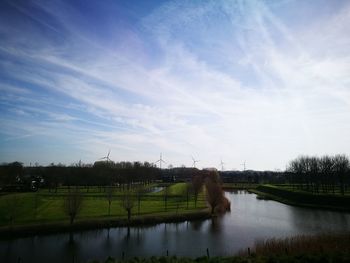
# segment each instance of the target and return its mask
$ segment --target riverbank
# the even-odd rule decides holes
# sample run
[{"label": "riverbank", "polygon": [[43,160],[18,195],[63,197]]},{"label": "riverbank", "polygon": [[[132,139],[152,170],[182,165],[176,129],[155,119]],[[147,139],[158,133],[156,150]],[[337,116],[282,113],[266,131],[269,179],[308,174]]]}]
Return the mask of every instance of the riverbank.
[{"label": "riverbank", "polygon": [[294,191],[286,189],[282,187],[271,185],[260,185],[254,189],[248,189],[249,192],[257,194],[259,199],[269,199],[277,201],[285,204],[310,208],[314,208],[350,212],[350,196],[333,195],[319,194],[315,194],[299,191]]},{"label": "riverbank", "polygon": [[204,220],[212,217],[211,216],[209,209],[204,209],[200,211],[195,210],[178,213],[167,213],[167,212],[148,215],[134,216],[128,221],[126,217],[121,218],[109,217],[77,220],[73,225],[70,225],[68,220],[64,221],[50,223],[46,222],[39,224],[31,224],[10,226],[0,227],[0,238],[8,238],[46,234],[54,234],[64,232],[72,232],[95,229],[115,227],[126,227],[145,226],[163,223],[174,223],[187,221]]}]

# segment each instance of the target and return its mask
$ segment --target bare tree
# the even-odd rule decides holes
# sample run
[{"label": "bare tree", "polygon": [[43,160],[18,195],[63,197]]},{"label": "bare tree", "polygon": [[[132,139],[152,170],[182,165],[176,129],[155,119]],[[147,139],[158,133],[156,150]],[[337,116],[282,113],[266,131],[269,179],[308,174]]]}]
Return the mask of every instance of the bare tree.
[{"label": "bare tree", "polygon": [[166,185],[163,191],[164,201],[164,206],[166,212],[167,210],[167,205],[170,189],[169,191],[169,187],[170,186]]},{"label": "bare tree", "polygon": [[322,181],[322,189],[324,193],[328,193],[329,189],[330,182],[331,180],[330,176],[332,173],[332,171],[333,161],[331,157],[326,155],[321,158],[320,158],[319,162],[320,170],[320,174]]},{"label": "bare tree", "polygon": [[290,162],[290,164],[286,174],[288,175],[290,181],[297,184],[298,189],[319,193],[320,188],[324,194],[325,193],[331,192],[336,195],[336,187],[339,187],[341,194],[345,194],[346,189],[350,182],[349,170],[350,171],[349,165],[350,161],[346,155],[326,156],[321,157],[317,157],[301,156]]},{"label": "bare tree", "polygon": [[189,201],[190,197],[191,187],[189,183],[186,183],[186,184],[185,188],[184,193],[186,200],[186,207],[188,210],[189,206]]},{"label": "bare tree", "polygon": [[206,195],[207,201],[209,204],[211,208],[211,214],[214,214],[216,206],[217,207],[223,203],[224,197],[223,191],[221,186],[213,176],[214,175],[209,174],[205,181],[206,191]]},{"label": "bare tree", "polygon": [[33,201],[34,219],[38,218],[37,217],[37,213],[39,204],[39,196],[37,192],[35,194],[34,192]]},{"label": "bare tree", "polygon": [[178,195],[176,199],[176,213],[178,213],[178,211],[182,203],[185,202],[188,204],[186,206],[188,210],[189,203],[190,185],[189,183],[185,183],[184,187],[181,190]]},{"label": "bare tree", "polygon": [[81,194],[78,189],[76,189],[67,193],[66,197],[65,197],[63,206],[64,212],[70,219],[70,224],[72,225],[76,217],[79,213],[81,209],[83,201],[82,195]]},{"label": "bare tree", "polygon": [[7,197],[6,198],[5,205],[7,218],[12,226],[18,215],[18,211],[19,199],[17,195],[18,194],[12,194]]},{"label": "bare tree", "polygon": [[122,196],[121,205],[127,212],[128,217],[128,221],[130,221],[131,217],[131,213],[133,206],[134,208],[135,203],[135,199],[133,193],[129,190],[127,191],[125,191]]},{"label": "bare tree", "polygon": [[192,177],[192,185],[194,197],[195,205],[196,208],[197,204],[198,196],[202,188],[203,182],[203,177],[199,174]]},{"label": "bare tree", "polygon": [[138,214],[140,214],[141,202],[142,196],[145,191],[144,187],[143,186],[139,186],[137,189],[137,200]]},{"label": "bare tree", "polygon": [[110,217],[110,212],[111,204],[113,200],[113,188],[114,187],[110,186],[106,189],[106,198],[108,202],[108,214]]},{"label": "bare tree", "polygon": [[343,196],[345,193],[345,180],[346,174],[349,169],[349,159],[344,155],[337,155],[333,157],[334,162],[333,169],[337,175],[341,193]]}]

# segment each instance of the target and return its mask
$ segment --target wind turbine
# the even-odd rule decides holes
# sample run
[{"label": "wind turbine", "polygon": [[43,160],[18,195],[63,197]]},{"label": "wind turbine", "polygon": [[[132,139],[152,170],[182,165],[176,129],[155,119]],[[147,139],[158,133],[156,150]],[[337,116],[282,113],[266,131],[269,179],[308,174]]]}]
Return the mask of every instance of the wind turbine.
[{"label": "wind turbine", "polygon": [[156,163],[160,162],[159,163],[159,166],[161,170],[162,168],[162,162],[165,163],[166,163],[162,158],[162,153],[160,153],[160,159],[155,162]]},{"label": "wind turbine", "polygon": [[191,157],[193,161],[193,168],[196,168],[196,163],[200,161],[199,160],[195,160],[193,156],[191,156]]},{"label": "wind turbine", "polygon": [[221,171],[225,170],[224,169],[224,164],[225,164],[222,160],[222,158],[219,165],[221,166]]},{"label": "wind turbine", "polygon": [[111,151],[110,149],[107,155],[107,156],[100,158],[100,160],[101,160],[105,159],[108,164],[109,160],[110,162],[111,160],[109,157]]},{"label": "wind turbine", "polygon": [[246,161],[245,161],[240,165],[243,166],[244,171],[243,169],[244,172],[246,169]]}]

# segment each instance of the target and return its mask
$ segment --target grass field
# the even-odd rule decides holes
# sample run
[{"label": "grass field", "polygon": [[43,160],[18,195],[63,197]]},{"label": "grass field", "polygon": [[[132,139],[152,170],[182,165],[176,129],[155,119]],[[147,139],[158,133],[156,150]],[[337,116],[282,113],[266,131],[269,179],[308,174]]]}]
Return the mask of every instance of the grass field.
[{"label": "grass field", "polygon": [[[0,196],[0,227],[12,225],[19,225],[68,221],[68,217],[63,210],[63,201],[68,192],[68,188],[58,188],[57,192],[44,189],[34,193],[30,192],[26,193],[13,193]],[[196,208],[195,209],[193,195],[190,195],[189,201],[187,206],[187,198],[183,195],[186,191],[186,183],[177,183],[169,186],[168,190],[167,205],[165,210],[164,190],[156,193],[149,192],[149,189],[143,189],[140,200],[140,206],[138,205],[137,190],[139,188],[134,188],[133,192],[134,200],[134,206],[132,210],[132,216],[139,215],[175,214],[179,214],[190,211],[202,210],[206,207],[205,198],[203,193],[200,194]],[[108,217],[113,218],[126,218],[127,212],[121,207],[121,197],[124,191],[119,188],[113,189],[113,200],[111,204],[110,217],[108,214],[108,203],[105,190],[98,187],[90,187],[88,191],[83,186],[80,190],[83,197],[83,203],[81,211],[77,217],[77,221],[82,220],[95,219]],[[151,185],[148,187],[153,187],[156,185]]]},{"label": "grass field", "polygon": [[239,182],[237,183],[224,183],[222,187],[224,187],[222,188],[226,190],[233,189],[253,189],[257,188],[258,184],[250,183]]},{"label": "grass field", "polygon": [[276,200],[277,201],[291,205],[301,206],[313,208],[320,208],[337,210],[350,211],[350,195],[344,195],[336,194],[338,195],[330,194],[316,194],[304,191],[298,190],[293,190],[291,187],[282,185],[260,185],[255,189],[250,189],[249,191],[258,194],[259,198]]},{"label": "grass field", "polygon": [[[334,191],[329,187],[327,192],[324,192],[320,186],[319,188],[319,192],[312,191],[310,190],[308,191],[306,185],[296,184],[280,184],[272,185],[270,184],[269,186],[277,188],[279,188],[294,192],[305,193],[310,193],[314,195],[338,195],[343,196],[339,185],[334,186]],[[344,195],[346,195],[350,196],[350,188],[346,187],[345,190]]]}]

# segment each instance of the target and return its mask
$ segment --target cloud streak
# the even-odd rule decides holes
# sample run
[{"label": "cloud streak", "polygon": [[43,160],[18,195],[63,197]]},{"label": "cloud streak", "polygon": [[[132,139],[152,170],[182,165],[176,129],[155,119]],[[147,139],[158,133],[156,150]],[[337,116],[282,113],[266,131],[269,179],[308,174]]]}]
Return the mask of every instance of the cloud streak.
[{"label": "cloud streak", "polygon": [[[0,30],[6,38],[0,42],[1,67],[2,75],[0,107],[2,114],[0,122],[4,128],[0,135],[2,149],[0,155],[2,161],[8,161],[15,156],[26,162],[44,162],[60,161],[68,163],[83,156],[90,163],[111,147],[116,160],[154,160],[161,151],[167,156],[167,161],[175,165],[191,165],[190,155],[198,156],[203,167],[217,166],[221,157],[229,168],[238,168],[242,160],[247,160],[248,168],[257,169],[284,168],[287,161],[299,154],[349,153],[350,139],[345,135],[350,123],[350,96],[349,83],[350,57],[347,53],[350,40],[346,25],[350,22],[350,8],[347,4],[327,15],[327,24],[316,16],[310,18],[310,26],[293,25],[293,21],[283,20],[283,14],[292,2],[274,6],[261,1],[217,1],[198,4],[179,1],[163,4],[132,22],[124,22],[127,26],[123,28],[116,22],[116,32],[124,32],[121,37],[109,32],[103,32],[108,38],[100,38],[86,26],[89,22],[84,12],[59,1],[55,7],[37,1],[30,6],[14,4],[19,16],[36,17],[35,21],[25,26],[28,30],[21,32],[22,24],[8,22]],[[27,146],[32,140],[39,144],[66,145],[68,154],[63,158],[61,149],[45,158],[38,155],[50,150],[45,147],[33,157],[26,156],[28,149],[21,151],[21,144]],[[41,16],[29,13],[35,9]],[[11,146],[14,150],[11,155],[7,151]]]}]

